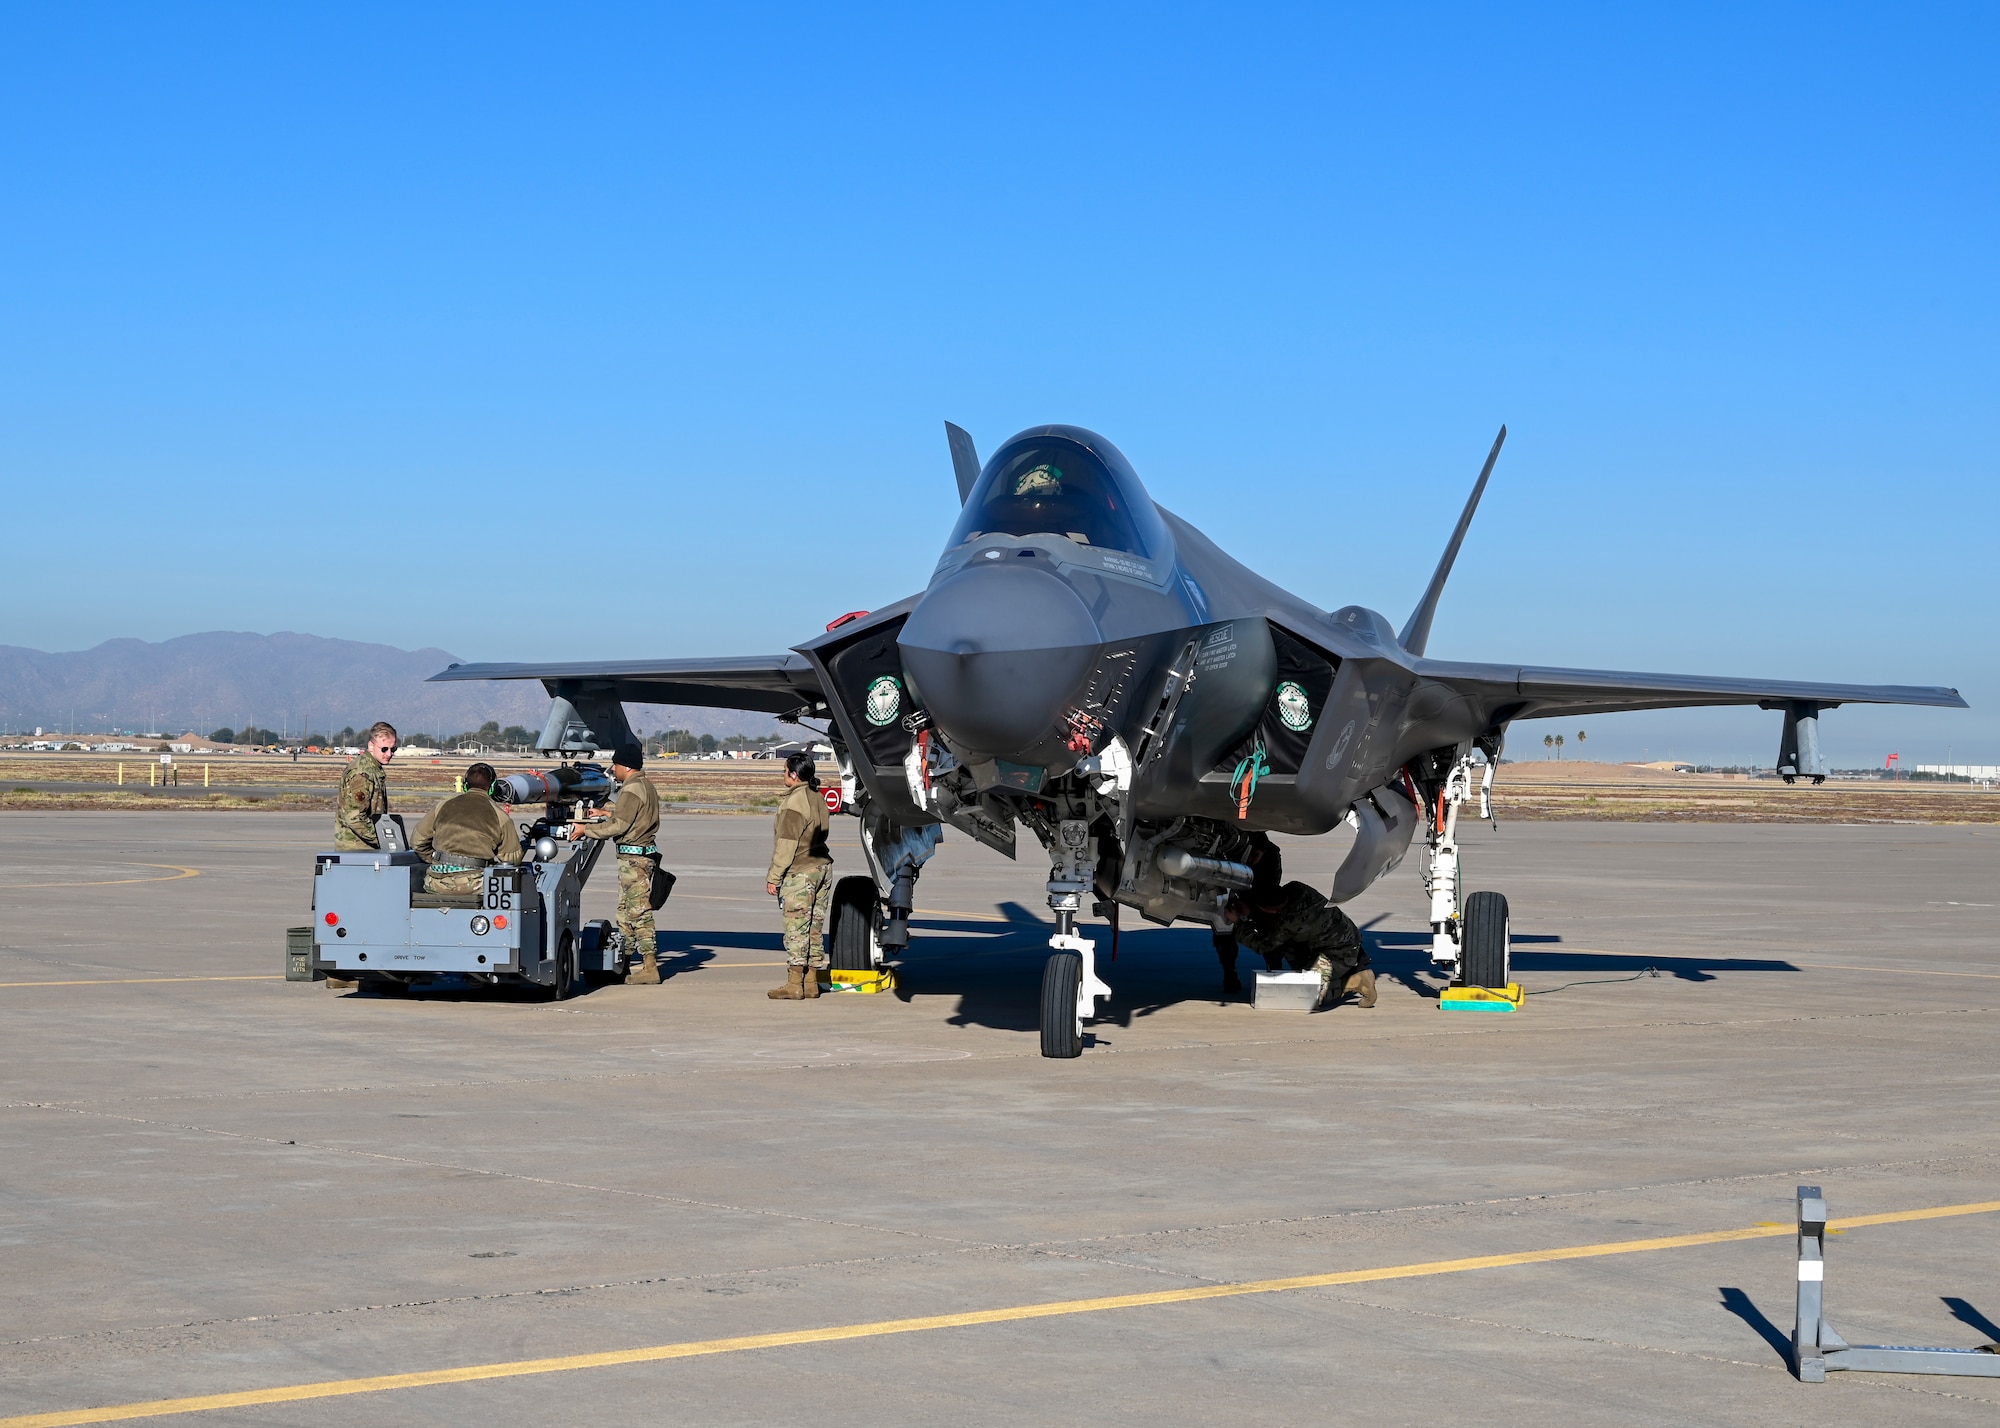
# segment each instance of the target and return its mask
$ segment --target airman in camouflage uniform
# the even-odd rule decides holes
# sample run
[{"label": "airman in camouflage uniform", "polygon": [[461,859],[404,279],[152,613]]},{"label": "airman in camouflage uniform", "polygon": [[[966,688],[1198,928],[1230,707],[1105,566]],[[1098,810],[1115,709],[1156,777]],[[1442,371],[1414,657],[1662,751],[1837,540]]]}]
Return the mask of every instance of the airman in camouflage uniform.
[{"label": "airman in camouflage uniform", "polygon": [[393,758],[399,742],[396,730],[384,721],[370,727],[361,753],[355,756],[344,773],[337,793],[335,847],[338,851],[376,850],[380,845],[374,822],[388,811],[385,768]]},{"label": "airman in camouflage uniform", "polygon": [[826,843],[831,817],[817,782],[814,761],[804,753],[788,757],[784,778],[788,791],[774,821],[774,851],[767,877],[767,891],[780,898],[788,973],[786,984],[767,993],[772,1000],[814,999],[820,996],[818,973],[829,965],[823,935],[832,895],[831,857]]},{"label": "airman in camouflage uniform", "polygon": [[465,791],[434,807],[421,822],[412,840],[412,848],[430,864],[424,879],[424,892],[440,894],[479,894],[484,888],[488,867],[493,864],[519,865],[524,852],[512,822],[489,795],[497,775],[490,764],[474,763],[464,775]]},{"label": "airman in camouflage uniform", "polygon": [[[1256,831],[1249,835],[1249,844],[1241,859],[1252,868],[1253,884],[1247,895],[1246,905],[1274,904],[1280,899],[1283,880],[1282,852],[1266,832]],[[1213,935],[1214,946],[1223,971],[1223,993],[1225,997],[1241,995],[1243,987],[1236,970],[1239,947],[1237,932],[1231,927],[1215,929]],[[1275,972],[1283,964],[1280,958],[1267,957],[1267,968]]]},{"label": "airman in camouflage uniform", "polygon": [[1289,882],[1273,894],[1260,894],[1254,887],[1249,898],[1232,897],[1225,915],[1234,926],[1237,942],[1266,957],[1267,965],[1281,961],[1296,971],[1316,970],[1319,975],[1319,1004],[1325,1003],[1332,988],[1339,987],[1339,995],[1358,994],[1360,1006],[1372,1007],[1376,1000],[1375,978],[1357,926],[1340,908],[1302,882]]},{"label": "airman in camouflage uniform", "polygon": [[659,866],[658,832],[660,803],[657,789],[642,775],[643,750],[635,743],[618,746],[613,755],[612,773],[622,787],[606,818],[573,827],[572,835],[616,841],[619,893],[616,922],[629,952],[638,951],[643,965],[627,979],[634,984],[658,985],[661,981],[657,958],[657,936],[651,894],[654,870]]}]

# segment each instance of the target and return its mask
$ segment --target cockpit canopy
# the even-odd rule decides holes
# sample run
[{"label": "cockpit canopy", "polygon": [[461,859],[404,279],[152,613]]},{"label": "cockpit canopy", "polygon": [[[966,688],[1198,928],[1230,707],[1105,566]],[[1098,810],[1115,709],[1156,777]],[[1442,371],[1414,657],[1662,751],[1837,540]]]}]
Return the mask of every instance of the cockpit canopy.
[{"label": "cockpit canopy", "polygon": [[1149,559],[1166,554],[1167,536],[1154,505],[1124,457],[1109,442],[1079,427],[1049,426],[1022,433],[1001,446],[987,463],[951,536],[954,547],[993,533],[1014,536],[1050,534],[1066,537],[1080,545]]}]

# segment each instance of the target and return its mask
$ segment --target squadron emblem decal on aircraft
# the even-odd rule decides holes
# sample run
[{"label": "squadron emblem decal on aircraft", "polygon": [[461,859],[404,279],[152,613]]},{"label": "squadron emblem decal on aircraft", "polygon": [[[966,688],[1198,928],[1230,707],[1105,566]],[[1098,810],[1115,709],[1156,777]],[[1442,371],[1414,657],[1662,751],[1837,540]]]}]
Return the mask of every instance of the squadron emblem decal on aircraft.
[{"label": "squadron emblem decal on aircraft", "polygon": [[1233,959],[1222,903],[1253,880],[1246,859],[1257,833],[1324,834],[1345,821],[1357,830],[1329,896],[1349,900],[1399,863],[1423,824],[1433,963],[1461,984],[1500,986],[1508,976],[1507,904],[1496,892],[1463,897],[1455,827],[1461,805],[1485,797],[1510,724],[1519,719],[1693,706],[1754,705],[1782,713],[1779,773],[1823,781],[1817,719],[1845,702],[1967,707],[1954,689],[1671,675],[1432,660],[1424,653],[1440,596],[1507,434],[1502,427],[1420,602],[1401,628],[1358,604],[1329,612],[1264,580],[1151,499],[1125,457],[1103,437],[1077,426],[1037,426],[1008,439],[982,468],[968,433],[946,423],[962,511],[927,589],[881,610],[842,620],[783,655],[595,663],[454,665],[434,679],[540,679],[555,700],[541,746],[550,751],[603,750],[631,738],[624,703],[685,704],[824,718],[872,875],[843,881],[834,895],[833,956],[869,964],[905,949],[915,883],[945,824],[1012,858],[1024,827],[1051,858],[1047,897],[1058,924],[1042,983],[1042,1052],[1075,1057],[1105,986],[1077,918],[1130,908],[1157,924],[1187,921],[1210,927]]},{"label": "squadron emblem decal on aircraft", "polygon": [[885,675],[877,678],[870,686],[864,704],[864,712],[870,724],[880,727],[888,725],[895,721],[900,708],[901,690],[898,682],[894,677]]},{"label": "squadron emblem decal on aircraft", "polygon": [[1304,690],[1297,683],[1287,681],[1279,683],[1275,696],[1275,704],[1280,718],[1286,727],[1296,732],[1302,732],[1308,729],[1312,722],[1310,702]]}]

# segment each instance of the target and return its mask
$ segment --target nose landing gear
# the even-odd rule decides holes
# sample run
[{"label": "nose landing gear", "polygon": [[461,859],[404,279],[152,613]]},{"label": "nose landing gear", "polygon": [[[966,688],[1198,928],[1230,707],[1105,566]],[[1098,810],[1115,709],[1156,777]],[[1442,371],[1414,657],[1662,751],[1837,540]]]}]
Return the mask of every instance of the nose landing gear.
[{"label": "nose landing gear", "polygon": [[1095,941],[1076,933],[1075,926],[1084,893],[1091,888],[1097,856],[1086,819],[1065,819],[1057,824],[1051,850],[1056,859],[1047,885],[1049,905],[1057,920],[1057,932],[1048,940],[1053,953],[1045,966],[1040,1005],[1040,1035],[1042,1056],[1054,1058],[1074,1058],[1081,1055],[1084,1022],[1095,1016],[1095,1000],[1111,996],[1111,988],[1095,974]]}]

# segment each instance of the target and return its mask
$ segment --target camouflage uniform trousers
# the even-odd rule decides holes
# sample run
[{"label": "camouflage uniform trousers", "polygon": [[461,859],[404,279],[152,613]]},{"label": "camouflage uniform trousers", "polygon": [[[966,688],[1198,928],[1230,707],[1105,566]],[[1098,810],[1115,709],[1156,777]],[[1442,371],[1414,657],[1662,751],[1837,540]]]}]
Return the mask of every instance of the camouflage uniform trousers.
[{"label": "camouflage uniform trousers", "polygon": [[831,867],[819,866],[796,870],[787,874],[778,886],[783,918],[783,936],[787,965],[825,970],[829,964],[823,933],[831,902],[833,880]]},{"label": "camouflage uniform trousers", "polygon": [[[426,871],[423,888],[426,893],[441,894],[479,894],[484,891],[486,875],[485,868],[475,868],[461,872],[441,872],[435,865]],[[453,863],[449,855],[439,855],[436,862],[449,866],[463,866]]]},{"label": "camouflage uniform trousers", "polygon": [[659,860],[656,856],[620,854],[618,858],[618,880],[619,890],[616,923],[624,938],[626,954],[635,958],[657,950],[657,934],[651,900],[652,877]]}]

